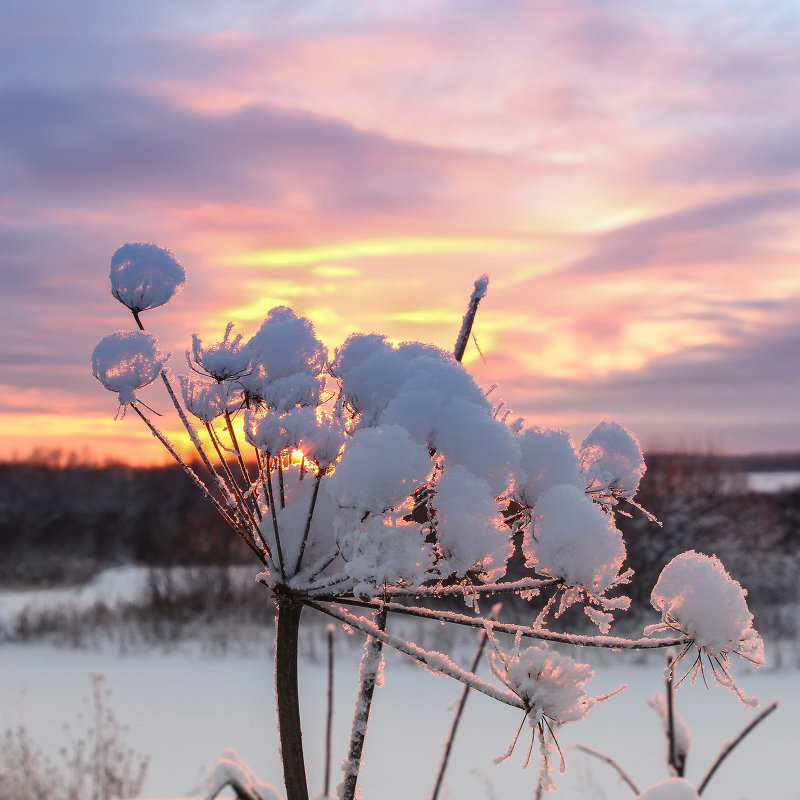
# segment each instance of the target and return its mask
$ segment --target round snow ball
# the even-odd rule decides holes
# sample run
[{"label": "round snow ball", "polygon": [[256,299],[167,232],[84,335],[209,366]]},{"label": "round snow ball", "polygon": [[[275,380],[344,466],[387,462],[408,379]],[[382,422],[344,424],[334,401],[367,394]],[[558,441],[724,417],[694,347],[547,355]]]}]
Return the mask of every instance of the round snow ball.
[{"label": "round snow ball", "polygon": [[156,336],[142,331],[117,331],[103,338],[94,349],[92,357],[93,374],[108,390],[118,392],[121,405],[135,400],[134,391],[154,381],[159,375],[167,356],[158,349]]},{"label": "round snow ball", "polygon": [[649,787],[637,796],[636,800],[698,800],[698,794],[689,782],[685,778],[672,777]]},{"label": "round snow ball", "polygon": [[183,287],[186,281],[185,270],[171,251],[150,243],[128,243],[118,248],[112,257],[110,273],[112,295],[133,311],[137,312],[162,306],[171,300]]}]

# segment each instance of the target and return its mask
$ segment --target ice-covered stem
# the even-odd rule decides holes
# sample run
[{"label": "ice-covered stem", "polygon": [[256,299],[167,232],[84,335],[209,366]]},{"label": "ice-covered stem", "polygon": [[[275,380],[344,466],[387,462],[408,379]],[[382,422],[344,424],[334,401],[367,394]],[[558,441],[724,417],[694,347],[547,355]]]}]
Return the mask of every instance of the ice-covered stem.
[{"label": "ice-covered stem", "polygon": [[[690,640],[685,636],[665,638],[649,637],[634,639],[604,635],[594,636],[555,632],[546,628],[499,622],[493,623],[485,617],[472,617],[455,612],[408,606],[393,602],[379,603],[392,612],[472,627],[483,628],[490,623],[493,631],[530,638],[584,647],[595,647],[615,650],[624,649],[634,650],[663,648],[684,645]],[[338,597],[329,599],[334,602],[368,608],[377,608],[380,604],[375,601],[368,602],[353,598]],[[317,601],[328,599],[317,597]]]},{"label": "ice-covered stem", "polygon": [[432,673],[448,676],[498,701],[516,708],[525,710],[524,703],[517,695],[510,691],[485,682],[473,673],[461,669],[445,654],[434,651],[427,651],[413,643],[379,630],[375,624],[362,617],[351,614],[342,608],[332,608],[307,599],[306,605],[330,616],[377,639],[428,668]]},{"label": "ice-covered stem", "polygon": [[679,753],[676,746],[674,713],[674,668],[672,656],[667,656],[667,667],[665,680],[666,722],[668,746],[668,768],[676,777],[684,777],[686,761],[686,753]]},{"label": "ice-covered stem", "polygon": [[[359,671],[359,682],[360,686],[354,712],[348,756],[343,763],[344,778],[337,788],[338,797],[342,800],[353,800],[360,769],[374,690],[381,667],[382,641],[376,637],[368,636]],[[375,613],[375,627],[382,633],[385,629],[387,611],[383,608]]]},{"label": "ice-covered stem", "polygon": [[[251,485],[251,480],[240,450],[231,417],[230,412],[226,409],[224,413],[224,417],[226,422],[227,428],[238,463],[246,486]],[[254,502],[255,512],[260,522],[262,516],[257,501]]]},{"label": "ice-covered stem", "polygon": [[322,478],[324,473],[321,469],[316,476],[311,500],[301,543],[293,574],[298,574],[301,566],[304,553],[309,534],[313,516],[317,500],[320,484]]},{"label": "ice-covered stem", "polygon": [[774,700],[765,708],[747,725],[743,728],[735,738],[724,744],[714,762],[709,768],[697,789],[697,794],[701,795],[709,782],[719,767],[725,759],[746,736],[767,716],[775,710],[780,705],[780,700]]},{"label": "ice-covered stem", "polygon": [[[226,489],[220,476],[209,459],[193,426],[184,411],[174,391],[167,375],[166,370],[162,368],[160,375],[162,380],[181,421],[190,438],[195,449],[209,472],[214,479],[223,496],[231,505],[235,505],[231,494]],[[131,309],[134,318],[141,331],[145,330],[136,309]]]},{"label": "ice-covered stem", "polygon": [[130,405],[147,426],[153,435],[171,455],[212,504],[225,521],[246,543],[261,562],[265,563],[266,553],[261,553],[256,546],[238,522],[228,512],[212,494],[200,478],[183,460],[168,440],[150,421],[141,411],[135,402]]},{"label": "ice-covered stem", "polygon": [[276,622],[275,679],[279,728],[280,746],[287,800],[308,800],[308,794],[303,751],[298,690],[297,655],[299,627],[302,605],[294,595],[276,594],[277,617]]},{"label": "ice-covered stem", "polygon": [[331,759],[331,749],[333,706],[334,658],[334,644],[335,626],[331,623],[327,629],[327,665],[328,669],[327,692],[327,705],[326,722],[325,745],[324,768],[324,783],[323,794],[326,798],[329,794]]},{"label": "ice-covered stem", "polygon": [[474,289],[471,295],[467,311],[462,320],[462,325],[455,344],[454,351],[454,358],[459,362],[462,360],[469,338],[480,300],[485,296],[488,287],[489,277],[485,274],[474,282]]},{"label": "ice-covered stem", "polygon": [[273,487],[270,467],[271,455],[268,451],[266,454],[266,482],[268,501],[272,520],[278,559],[278,565],[282,582],[285,579],[285,568],[281,542],[279,532]]},{"label": "ice-covered stem", "polygon": [[629,786],[635,795],[639,795],[640,791],[636,785],[616,760],[606,754],[587,746],[578,744],[574,748],[600,760],[607,764],[615,770],[623,781]]},{"label": "ice-covered stem", "polygon": [[[470,687],[465,685],[463,689],[451,727],[445,742],[443,755],[440,763],[434,788],[430,800],[437,800],[438,796],[448,764],[450,755],[460,721],[464,710]],[[470,672],[476,673],[488,639],[488,630],[484,629],[481,633],[474,657],[470,667]],[[496,622],[503,604],[498,603],[494,606],[489,618]]]}]

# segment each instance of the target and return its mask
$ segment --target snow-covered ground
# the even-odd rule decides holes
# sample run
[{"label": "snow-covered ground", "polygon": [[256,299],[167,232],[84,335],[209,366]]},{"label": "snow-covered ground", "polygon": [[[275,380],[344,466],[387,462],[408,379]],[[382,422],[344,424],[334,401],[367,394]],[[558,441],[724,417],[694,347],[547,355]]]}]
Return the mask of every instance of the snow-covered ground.
[{"label": "snow-covered ground", "polygon": [[[143,796],[150,798],[184,797],[197,792],[223,748],[235,748],[264,781],[280,785],[271,662],[266,652],[223,656],[182,652],[127,653],[61,649],[46,645],[0,644],[0,719],[5,727],[24,723],[36,743],[53,753],[63,741],[62,722],[73,722],[90,690],[90,674],[103,673],[112,692],[111,705],[118,719],[128,726],[128,742],[137,750],[152,756]],[[557,779],[559,798],[627,798],[633,796],[606,765],[568,748],[578,742],[606,752],[620,762],[640,788],[665,778],[660,722],[645,700],[662,687],[661,660],[642,663],[636,656],[605,654],[589,687],[593,694],[603,693],[627,681],[628,691],[591,710],[586,721],[565,726],[557,736],[568,760],[568,774]],[[449,679],[433,676],[397,655],[386,664],[386,684],[376,692],[361,782],[366,800],[423,800],[430,795],[444,738],[461,688]],[[782,707],[755,729],[709,784],[703,800],[758,800],[769,797],[800,799],[796,747],[800,730],[800,689],[797,672],[765,670],[739,673],[744,686],[766,701],[782,696]],[[516,754],[507,762],[495,767],[492,758],[504,752],[521,719],[518,711],[471,694],[456,743],[443,797],[462,800],[520,800],[533,797],[537,772],[535,762],[525,771],[521,766],[530,733],[522,735]],[[692,728],[694,743],[688,770],[689,780],[698,781],[723,742],[732,737],[756,712],[746,710],[729,691],[715,687],[708,691],[701,684],[679,688],[676,708]],[[306,660],[301,663],[301,690],[307,763],[312,794],[321,790],[325,691],[325,665]],[[354,648],[343,648],[337,658],[334,755],[337,762],[345,752],[354,695],[358,655]]]}]

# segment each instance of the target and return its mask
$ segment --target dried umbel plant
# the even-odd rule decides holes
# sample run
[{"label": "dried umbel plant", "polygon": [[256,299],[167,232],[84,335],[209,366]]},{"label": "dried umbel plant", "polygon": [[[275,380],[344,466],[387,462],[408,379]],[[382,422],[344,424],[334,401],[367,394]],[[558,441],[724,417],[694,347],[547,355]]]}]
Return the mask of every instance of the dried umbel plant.
[{"label": "dried umbel plant", "polygon": [[[618,422],[602,421],[576,449],[565,430],[525,426],[491,401],[460,363],[476,311],[489,283],[485,275],[476,283],[453,354],[419,341],[394,345],[381,335],[355,333],[332,352],[316,337],[312,323],[288,307],[273,308],[250,339],[228,325],[218,342],[203,342],[195,334],[187,357],[191,374],[181,378],[183,404],[150,334],[139,334],[140,350],[131,353],[131,337],[119,335],[100,344],[95,376],[137,415],[189,474],[233,532],[245,542],[262,566],[258,578],[277,603],[276,684],[284,777],[289,800],[307,799],[297,691],[297,634],[302,609],[312,608],[367,634],[369,643],[360,676],[364,687],[373,686],[382,645],[392,646],[435,671],[525,712],[537,728],[549,718],[511,678],[539,649],[492,657],[498,685],[456,665],[447,655],[427,650],[386,630],[386,615],[403,614],[543,641],[617,649],[689,646],[699,640],[670,609],[663,627],[637,640],[608,635],[615,614],[630,605],[621,590],[633,575],[625,566],[626,546],[614,520],[618,510],[639,513],[634,497],[645,468],[638,440]],[[183,270],[170,252],[149,244],[127,244],[112,259],[112,293],[129,307],[142,333],[141,311],[164,304],[183,283]],[[159,375],[204,467],[205,475],[194,473],[152,420],[136,391]],[[371,691],[360,695],[340,796],[354,795]],[[481,614],[481,603],[510,593],[541,604],[519,625]],[[553,630],[551,621],[572,606],[581,606],[600,632],[594,636]],[[122,285],[118,263],[136,266]],[[514,576],[507,569],[516,547],[521,550]],[[670,596],[692,591],[678,580]],[[452,598],[464,599],[464,611],[453,610]],[[117,362],[126,375],[124,382],[114,377]]]}]

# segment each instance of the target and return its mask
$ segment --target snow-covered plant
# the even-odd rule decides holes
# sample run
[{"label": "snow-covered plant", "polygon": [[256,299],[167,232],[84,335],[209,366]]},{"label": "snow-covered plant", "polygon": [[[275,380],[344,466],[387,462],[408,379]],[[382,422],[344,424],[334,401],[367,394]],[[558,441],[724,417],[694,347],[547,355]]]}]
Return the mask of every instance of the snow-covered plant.
[{"label": "snow-covered plant", "polygon": [[[282,759],[288,800],[307,800],[296,678],[297,634],[302,609],[312,608],[368,635],[368,657],[362,665],[362,684],[374,686],[380,648],[386,643],[440,673],[526,713],[547,756],[546,726],[579,719],[592,704],[583,689],[590,669],[541,646],[519,651],[521,638],[618,649],[698,646],[728,676],[724,663],[730,651],[760,661],[740,587],[736,598],[725,580],[712,579],[696,609],[668,571],[653,595],[664,622],[637,640],[608,635],[614,614],[627,608],[630,600],[617,592],[631,580],[623,538],[615,523],[616,513],[639,513],[634,497],[645,467],[638,440],[618,422],[602,421],[577,449],[566,431],[525,426],[487,396],[460,362],[479,303],[487,291],[487,276],[477,280],[453,354],[421,342],[393,343],[379,334],[354,333],[332,352],[317,338],[311,321],[286,307],[273,308],[250,339],[228,325],[218,341],[203,341],[194,333],[187,355],[190,375],[181,377],[181,403],[153,336],[145,332],[138,312],[165,304],[184,283],[183,269],[170,252],[147,243],[122,246],[111,262],[112,293],[130,308],[139,331],[119,332],[103,340],[93,355],[93,374],[135,412],[186,471],[263,567],[258,577],[277,606],[276,681]],[[497,645],[490,662],[499,686],[457,666],[447,655],[428,651],[385,630],[387,614],[411,615],[517,637],[516,650],[502,657]],[[205,468],[203,476],[190,468],[149,416],[135,392],[159,376]],[[371,694],[365,690],[360,697],[340,797],[354,796]],[[481,613],[484,600],[510,594],[532,603],[521,625]],[[600,630],[595,636],[557,630],[555,619],[577,604]],[[733,622],[713,609],[735,602]],[[708,580],[707,571],[687,581]]]}]

